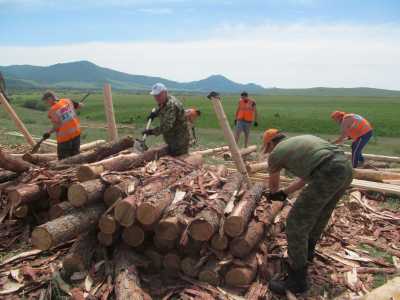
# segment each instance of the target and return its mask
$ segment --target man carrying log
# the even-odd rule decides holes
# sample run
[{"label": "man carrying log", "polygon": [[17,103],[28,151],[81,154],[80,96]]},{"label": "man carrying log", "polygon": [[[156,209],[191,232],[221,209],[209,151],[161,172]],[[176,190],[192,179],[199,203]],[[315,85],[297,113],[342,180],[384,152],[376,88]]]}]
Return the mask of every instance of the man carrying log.
[{"label": "man carrying log", "polygon": [[168,146],[170,155],[175,156],[183,155],[188,153],[189,143],[189,132],[187,122],[185,115],[185,111],[181,102],[173,96],[169,95],[167,89],[163,83],[156,83],[152,88],[150,94],[153,95],[158,105],[158,110],[149,117],[153,118],[158,116],[160,119],[160,126],[155,128],[143,130],[143,134],[157,136],[162,134],[164,139]]},{"label": "man carrying log", "polygon": [[[317,137],[310,135],[304,135],[288,138],[282,133],[276,129],[267,129],[263,135],[265,153],[270,153],[268,160],[268,169],[270,174],[269,183],[270,192],[266,195],[268,199],[278,201],[285,201],[289,195],[307,185],[301,192],[288,215],[286,227],[289,260],[288,269],[288,277],[285,281],[271,280],[269,287],[273,292],[284,294],[286,289],[298,294],[307,291],[307,262],[313,259],[316,243],[320,238],[337,203],[352,181],[352,168],[345,155],[337,146]],[[279,189],[280,179],[280,172],[284,168],[299,178],[284,189]]]},{"label": "man carrying log", "polygon": [[363,149],[369,141],[372,136],[373,132],[372,126],[370,124],[366,119],[359,115],[351,113],[347,113],[340,111],[335,111],[331,114],[331,118],[341,126],[341,130],[342,132],[340,137],[334,141],[334,144],[339,144],[343,142],[346,138],[353,139],[352,148],[352,162],[353,168],[361,167],[364,162],[364,158],[362,154]]},{"label": "man carrying log", "polygon": [[80,144],[80,136],[81,132],[80,127],[80,122],[74,109],[82,108],[82,103],[78,103],[65,98],[59,100],[55,93],[51,91],[47,91],[42,97],[42,100],[46,102],[50,107],[48,115],[54,127],[42,135],[44,140],[49,138],[54,131],[56,133],[57,141],[57,154],[59,160],[63,159],[79,154]]},{"label": "man carrying log", "polygon": [[197,109],[193,108],[190,108],[185,110],[185,114],[187,121],[189,129],[190,140],[190,144],[193,145],[197,144],[198,140],[196,135],[195,124],[196,121],[201,114],[201,111]]}]

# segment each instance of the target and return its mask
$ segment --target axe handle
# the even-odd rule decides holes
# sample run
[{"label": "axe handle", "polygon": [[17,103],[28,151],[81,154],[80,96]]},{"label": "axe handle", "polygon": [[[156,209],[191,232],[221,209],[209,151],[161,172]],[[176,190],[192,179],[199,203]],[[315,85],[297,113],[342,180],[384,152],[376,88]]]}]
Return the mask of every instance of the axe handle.
[{"label": "axe handle", "polygon": [[[146,125],[145,129],[147,130],[149,129],[153,119],[151,118],[149,118]],[[147,137],[147,134],[143,134],[142,140],[145,141]],[[156,109],[154,108],[153,107],[152,112],[155,112]]]}]

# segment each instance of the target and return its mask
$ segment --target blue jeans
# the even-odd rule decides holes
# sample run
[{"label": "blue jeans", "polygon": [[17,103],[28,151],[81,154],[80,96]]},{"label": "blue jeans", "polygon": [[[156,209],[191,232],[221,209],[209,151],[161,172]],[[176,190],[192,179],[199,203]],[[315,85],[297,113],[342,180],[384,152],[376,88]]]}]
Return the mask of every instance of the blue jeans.
[{"label": "blue jeans", "polygon": [[373,135],[373,131],[371,130],[362,136],[352,143],[352,164],[353,168],[356,168],[359,164],[364,162],[364,158],[362,154],[362,151],[372,136]]}]

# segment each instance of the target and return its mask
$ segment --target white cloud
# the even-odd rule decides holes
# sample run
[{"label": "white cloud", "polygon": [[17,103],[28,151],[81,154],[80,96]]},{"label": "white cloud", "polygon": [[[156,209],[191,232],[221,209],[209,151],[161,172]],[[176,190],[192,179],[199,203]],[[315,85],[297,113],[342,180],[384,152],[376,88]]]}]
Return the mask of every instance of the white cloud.
[{"label": "white cloud", "polygon": [[153,15],[165,15],[172,14],[173,12],[173,10],[169,8],[142,8],[137,11]]},{"label": "white cloud", "polygon": [[212,74],[223,74],[234,80],[242,82],[255,82],[268,86],[289,87],[293,88],[300,87],[326,86],[339,87],[369,86],[383,88],[400,89],[400,80],[398,74],[400,67],[400,26],[395,24],[377,25],[331,25],[303,24],[281,25],[267,24],[262,26],[252,27],[241,25],[225,25],[218,29],[206,40],[171,42],[92,43],[58,46],[36,47],[0,47],[0,65],[19,64],[49,65],[55,63],[86,59],[97,64],[133,74],[155,75],[182,81],[196,80]]}]

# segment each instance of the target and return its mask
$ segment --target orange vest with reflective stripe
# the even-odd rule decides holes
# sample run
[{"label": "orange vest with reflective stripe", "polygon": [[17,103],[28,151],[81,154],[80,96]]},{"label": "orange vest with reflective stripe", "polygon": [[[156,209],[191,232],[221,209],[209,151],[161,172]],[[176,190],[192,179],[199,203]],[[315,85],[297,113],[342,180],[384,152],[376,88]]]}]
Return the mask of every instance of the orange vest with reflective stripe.
[{"label": "orange vest with reflective stripe", "polygon": [[354,140],[356,140],[360,137],[372,130],[372,126],[370,124],[366,119],[359,115],[355,114],[346,114],[343,119],[344,120],[348,118],[352,118],[352,125],[348,128],[347,135]]},{"label": "orange vest with reflective stripe", "polygon": [[72,101],[68,99],[61,99],[53,105],[50,109],[48,115],[51,120],[52,116],[59,120],[62,125],[57,129],[56,134],[58,143],[61,143],[69,141],[73,139],[81,134],[80,127],[80,123],[75,111]]},{"label": "orange vest with reflective stripe", "polygon": [[241,98],[239,102],[239,108],[236,117],[237,120],[241,120],[250,122],[254,121],[255,113],[255,102],[251,99],[247,98],[245,99]]}]

